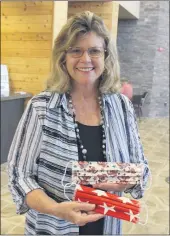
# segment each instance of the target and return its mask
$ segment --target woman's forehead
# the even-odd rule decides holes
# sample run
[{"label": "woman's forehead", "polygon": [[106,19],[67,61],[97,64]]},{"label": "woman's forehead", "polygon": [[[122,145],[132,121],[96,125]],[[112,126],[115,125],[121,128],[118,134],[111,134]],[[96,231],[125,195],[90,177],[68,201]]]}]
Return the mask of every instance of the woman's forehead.
[{"label": "woman's forehead", "polygon": [[94,46],[99,47],[103,47],[104,45],[104,39],[96,34],[95,32],[87,32],[89,33],[79,35],[76,40],[74,44],[71,46],[82,47],[96,47]]}]

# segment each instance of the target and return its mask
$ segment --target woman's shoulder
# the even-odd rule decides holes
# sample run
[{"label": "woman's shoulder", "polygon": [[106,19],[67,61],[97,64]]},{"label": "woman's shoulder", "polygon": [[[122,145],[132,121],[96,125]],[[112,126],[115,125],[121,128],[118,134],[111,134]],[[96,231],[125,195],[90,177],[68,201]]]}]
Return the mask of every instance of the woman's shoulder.
[{"label": "woman's shoulder", "polygon": [[49,104],[50,106],[51,101],[55,100],[56,101],[58,99],[59,95],[59,93],[47,91],[44,91],[40,92],[41,93],[34,95],[30,100],[30,102],[34,107],[38,107],[36,106],[41,107],[39,106],[43,107],[45,106],[46,108]]},{"label": "woman's shoulder", "polygon": [[112,93],[105,95],[105,101],[107,101],[110,106],[113,107],[122,108],[127,111],[129,112],[130,110],[132,113],[133,109],[133,106],[131,101],[128,97],[121,93]]},{"label": "woman's shoulder", "polygon": [[129,99],[128,97],[121,93],[117,93],[119,92],[115,93],[109,93],[104,95],[105,100],[106,100],[111,103],[113,102],[113,101],[117,103],[117,102],[121,102],[122,101],[126,104],[128,104],[130,100]]},{"label": "woman's shoulder", "polygon": [[134,120],[135,113],[133,105],[130,99],[126,96],[120,93],[113,93],[115,94],[111,94],[107,96],[107,101],[109,104],[112,110],[113,108],[116,112],[123,111],[128,115],[129,119],[133,119]]}]

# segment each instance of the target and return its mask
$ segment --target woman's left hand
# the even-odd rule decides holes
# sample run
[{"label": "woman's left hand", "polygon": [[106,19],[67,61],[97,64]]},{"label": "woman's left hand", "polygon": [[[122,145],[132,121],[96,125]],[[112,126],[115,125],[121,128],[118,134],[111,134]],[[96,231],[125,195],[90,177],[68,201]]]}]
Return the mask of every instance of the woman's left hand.
[{"label": "woman's left hand", "polygon": [[107,191],[122,192],[129,188],[131,188],[136,185],[130,184],[123,184],[107,183],[98,183],[100,184],[95,184],[94,183],[93,188],[95,188]]}]

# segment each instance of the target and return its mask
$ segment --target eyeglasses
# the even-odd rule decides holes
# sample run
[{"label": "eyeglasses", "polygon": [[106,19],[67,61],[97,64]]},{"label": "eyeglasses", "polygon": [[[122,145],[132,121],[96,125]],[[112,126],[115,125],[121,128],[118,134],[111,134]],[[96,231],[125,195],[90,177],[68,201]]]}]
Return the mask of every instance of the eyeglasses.
[{"label": "eyeglasses", "polygon": [[67,51],[66,49],[66,53],[70,55],[71,57],[76,58],[80,58],[83,54],[86,51],[88,52],[89,57],[94,58],[102,57],[107,50],[103,49],[105,48],[99,47],[92,47],[87,49],[87,50],[85,50],[80,47],[70,47],[70,49],[69,47]]}]

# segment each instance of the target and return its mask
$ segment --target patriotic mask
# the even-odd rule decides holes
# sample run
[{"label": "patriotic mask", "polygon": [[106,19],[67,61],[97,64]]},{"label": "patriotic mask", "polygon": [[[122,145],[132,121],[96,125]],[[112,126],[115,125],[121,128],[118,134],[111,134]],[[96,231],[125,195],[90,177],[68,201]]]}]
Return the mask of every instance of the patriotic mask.
[{"label": "patriotic mask", "polygon": [[[67,196],[65,192],[66,188],[70,188],[73,185],[77,186],[76,185],[80,184],[85,185],[93,185],[99,183],[115,183],[134,184],[132,185],[140,184],[142,189],[144,189],[143,186],[143,177],[144,165],[146,164],[141,163],[135,164],[137,163],[126,163],[104,162],[89,162],[83,161],[85,162],[77,161],[69,161],[66,166],[64,174],[61,183],[64,189],[64,194],[66,198],[70,201],[71,201]],[[71,162],[72,179],[71,183],[66,183],[64,186],[64,180],[68,166],[70,165]],[[150,185],[148,189],[149,189],[151,185],[150,181]],[[151,174],[150,172],[150,176],[151,178]]]},{"label": "patriotic mask", "polygon": [[[117,218],[131,222],[136,224],[138,223],[144,225],[147,223],[148,217],[148,212],[147,212],[147,216],[145,222],[140,221],[140,213],[142,209],[142,205],[139,201],[132,199],[131,199],[124,197],[120,197],[114,194],[109,193],[104,191],[88,187],[81,185],[77,185],[75,191],[74,200],[80,202],[87,202],[96,205],[95,212],[98,213]],[[147,209],[144,203],[145,209],[148,210]]]},{"label": "patriotic mask", "polygon": [[104,162],[97,162],[77,161],[73,161],[72,164],[72,183],[86,185],[91,185],[101,183],[115,183],[120,184],[118,183],[129,184],[133,184],[135,185],[141,183],[142,185],[143,176],[143,172],[144,168],[142,163],[138,164],[130,163],[126,163]]}]

